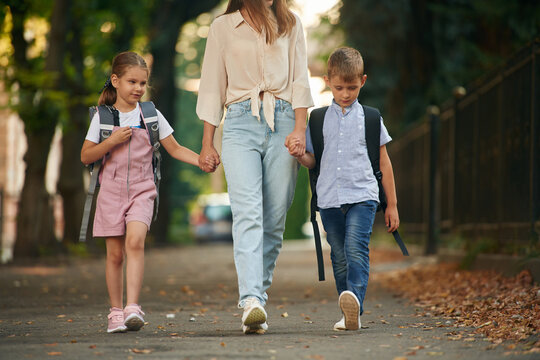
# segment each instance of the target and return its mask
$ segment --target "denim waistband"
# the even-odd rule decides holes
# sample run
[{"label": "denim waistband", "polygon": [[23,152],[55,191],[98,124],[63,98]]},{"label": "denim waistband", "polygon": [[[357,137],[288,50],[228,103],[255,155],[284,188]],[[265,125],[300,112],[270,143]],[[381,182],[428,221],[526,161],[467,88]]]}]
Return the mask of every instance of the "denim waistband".
[{"label": "denim waistband", "polygon": [[[240,102],[232,103],[227,106],[227,108],[234,105],[234,106],[238,106],[243,109],[247,111],[251,111],[251,99],[247,99],[245,100]],[[287,101],[282,99],[276,99],[275,102],[275,110],[280,110],[282,111],[287,107],[292,105]]]}]

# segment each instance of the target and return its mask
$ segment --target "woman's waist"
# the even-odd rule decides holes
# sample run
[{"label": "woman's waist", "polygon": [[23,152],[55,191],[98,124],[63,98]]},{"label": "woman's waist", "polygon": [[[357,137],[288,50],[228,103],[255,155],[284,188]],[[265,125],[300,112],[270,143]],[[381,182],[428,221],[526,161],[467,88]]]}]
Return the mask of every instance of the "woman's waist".
[{"label": "woman's waist", "polygon": [[[252,99],[250,96],[245,96],[234,101],[226,103],[225,106],[227,109],[231,106],[237,106],[242,108],[246,110],[250,110],[251,109]],[[288,101],[282,98],[278,97],[274,97],[275,99],[275,108],[277,109],[287,105],[291,105],[290,101]],[[262,108],[264,105],[263,99],[260,96],[258,100]]]}]

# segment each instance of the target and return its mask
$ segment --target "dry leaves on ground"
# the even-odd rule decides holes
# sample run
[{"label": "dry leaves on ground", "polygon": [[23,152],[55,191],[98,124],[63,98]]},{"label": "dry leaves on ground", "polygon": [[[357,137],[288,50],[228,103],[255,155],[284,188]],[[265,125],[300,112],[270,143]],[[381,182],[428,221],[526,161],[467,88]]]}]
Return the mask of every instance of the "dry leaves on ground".
[{"label": "dry leaves on ground", "polygon": [[384,286],[408,298],[417,306],[422,307],[425,316],[429,314],[454,320],[454,327],[475,327],[475,333],[481,333],[494,344],[499,344],[506,340],[518,341],[536,339],[536,343],[531,343],[529,352],[540,352],[540,342],[536,336],[540,329],[540,286],[534,283],[530,273],[526,270],[514,277],[505,277],[493,271],[469,271],[459,270],[456,264],[435,264],[416,267],[405,270],[382,274],[379,279]]}]

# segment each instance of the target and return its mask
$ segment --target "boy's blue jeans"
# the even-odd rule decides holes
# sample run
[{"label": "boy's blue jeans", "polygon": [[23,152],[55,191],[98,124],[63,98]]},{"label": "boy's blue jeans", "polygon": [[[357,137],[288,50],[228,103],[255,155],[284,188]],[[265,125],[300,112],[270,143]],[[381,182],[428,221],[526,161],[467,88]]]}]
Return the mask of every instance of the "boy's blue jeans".
[{"label": "boy's blue jeans", "polygon": [[265,120],[262,105],[260,111],[260,121],[252,115],[250,100],[232,104],[228,106],[226,118],[224,123],[222,143],[222,157],[233,215],[234,259],[238,277],[239,297],[239,305],[243,306],[245,300],[250,297],[257,297],[263,306],[268,299],[266,291],[271,284],[276,261],[281,248],[286,216],[293,199],[299,165],[295,158],[290,155],[284,144],[287,136],[293,131],[295,124],[295,115],[290,103],[277,98],[275,105],[275,131],[271,131]]},{"label": "boy's blue jeans", "polygon": [[331,247],[331,257],[336,287],[339,295],[346,290],[352,291],[357,297],[360,303],[360,316],[363,312],[363,303],[367,287],[370,267],[369,260],[369,243],[378,203],[372,200],[350,205],[348,211],[343,211],[342,208],[332,208],[319,210],[327,236],[327,240]]}]

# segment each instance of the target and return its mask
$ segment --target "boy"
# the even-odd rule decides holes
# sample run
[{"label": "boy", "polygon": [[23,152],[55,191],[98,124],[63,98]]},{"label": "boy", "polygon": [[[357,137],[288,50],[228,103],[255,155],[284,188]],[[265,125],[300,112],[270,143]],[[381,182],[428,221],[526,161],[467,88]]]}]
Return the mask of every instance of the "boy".
[{"label": "boy", "polygon": [[[379,198],[378,182],[373,173],[366,146],[364,109],[357,100],[360,90],[365,84],[367,77],[364,73],[364,64],[361,54],[355,49],[344,47],[334,51],[328,61],[328,75],[324,77],[334,96],[332,104],[325,112],[323,130],[324,144],[316,190],[318,207],[331,249],[331,259],[339,298],[338,302],[343,314],[343,318],[334,325],[334,330],[356,330],[361,328],[360,316],[363,312],[363,304],[369,276],[369,242]],[[391,139],[384,125],[381,117],[380,146],[380,169],[383,175],[382,182],[387,200],[387,208],[385,212],[385,223],[390,233],[400,226],[392,166],[385,146]],[[304,155],[295,143],[288,144],[289,151],[305,167],[312,169],[316,164],[309,126],[306,131],[306,147]]]}]

